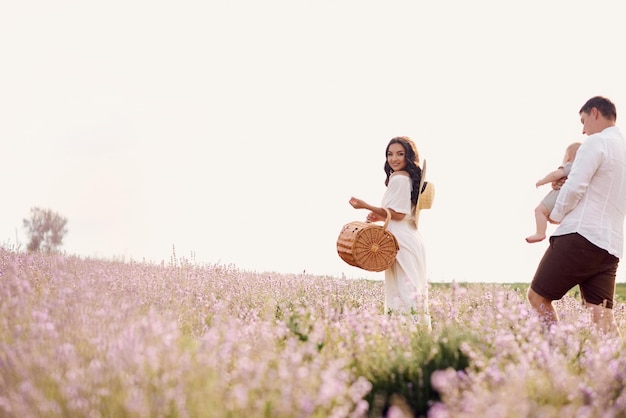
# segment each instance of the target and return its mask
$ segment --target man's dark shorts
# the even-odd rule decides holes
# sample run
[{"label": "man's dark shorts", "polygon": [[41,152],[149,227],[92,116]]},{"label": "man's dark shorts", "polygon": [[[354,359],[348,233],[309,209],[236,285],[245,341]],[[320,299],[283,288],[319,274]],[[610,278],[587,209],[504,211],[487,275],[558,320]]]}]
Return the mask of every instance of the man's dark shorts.
[{"label": "man's dark shorts", "polygon": [[539,295],[550,300],[559,300],[574,286],[579,285],[583,301],[591,304],[602,305],[612,309],[615,289],[615,280],[619,259],[593,244],[576,232],[559,236],[551,236],[549,246],[540,262],[530,287]]}]

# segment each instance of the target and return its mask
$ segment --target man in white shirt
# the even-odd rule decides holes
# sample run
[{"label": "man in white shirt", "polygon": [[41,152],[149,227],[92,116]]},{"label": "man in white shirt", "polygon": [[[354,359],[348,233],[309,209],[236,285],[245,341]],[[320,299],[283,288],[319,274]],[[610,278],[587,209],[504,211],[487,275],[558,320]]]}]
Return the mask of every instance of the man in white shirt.
[{"label": "man in white shirt", "polygon": [[552,302],[561,298],[574,286],[579,285],[582,301],[590,309],[594,322],[604,331],[620,335],[612,312],[617,266],[622,255],[624,239],[623,228],[626,211],[626,142],[616,126],[616,107],[609,99],[598,96],[588,100],[579,112],[584,132],[588,137],[579,148],[568,178],[562,186],[554,208],[550,215],[550,222],[560,224],[550,239],[550,244],[537,269],[528,293],[529,302],[549,324],[558,321],[558,315]]}]

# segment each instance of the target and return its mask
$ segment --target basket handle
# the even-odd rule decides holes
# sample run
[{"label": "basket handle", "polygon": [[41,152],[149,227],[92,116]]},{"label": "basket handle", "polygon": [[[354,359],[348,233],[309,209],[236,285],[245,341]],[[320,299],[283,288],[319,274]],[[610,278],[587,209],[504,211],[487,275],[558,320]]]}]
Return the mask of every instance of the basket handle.
[{"label": "basket handle", "polygon": [[384,208],[387,214],[387,216],[384,223],[383,228],[384,229],[386,230],[389,223],[391,219],[391,213],[389,209],[388,208]]}]

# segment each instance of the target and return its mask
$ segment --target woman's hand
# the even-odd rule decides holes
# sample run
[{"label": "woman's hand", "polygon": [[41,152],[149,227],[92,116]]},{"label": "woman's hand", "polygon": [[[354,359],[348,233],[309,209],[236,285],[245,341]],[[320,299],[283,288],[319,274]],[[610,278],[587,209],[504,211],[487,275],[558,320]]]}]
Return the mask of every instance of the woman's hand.
[{"label": "woman's hand", "polygon": [[355,198],[356,197],[351,197],[351,198],[349,201],[350,205],[352,206],[356,209],[362,209],[367,207],[368,206],[363,200]]},{"label": "woman's hand", "polygon": [[368,204],[364,201],[358,198],[352,197],[349,201],[350,205],[357,209],[369,209],[370,211],[367,216],[366,219],[367,222],[372,222],[385,221],[387,216],[383,216],[373,211],[380,208],[375,208]]},{"label": "woman's hand", "polygon": [[366,219],[367,219],[368,222],[375,222],[384,221],[386,218],[381,217],[381,216],[374,212],[369,212]]}]

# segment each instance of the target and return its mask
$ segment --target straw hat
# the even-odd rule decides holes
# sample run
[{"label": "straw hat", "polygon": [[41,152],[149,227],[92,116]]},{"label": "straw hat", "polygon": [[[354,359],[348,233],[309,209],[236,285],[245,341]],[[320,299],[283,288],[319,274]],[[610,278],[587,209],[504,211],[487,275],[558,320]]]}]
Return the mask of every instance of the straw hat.
[{"label": "straw hat", "polygon": [[418,225],[419,213],[422,209],[431,209],[434,199],[434,194],[435,192],[433,183],[425,181],[426,175],[426,160],[424,160],[422,166],[422,173],[421,178],[417,203],[415,209],[415,222],[416,226]]}]

